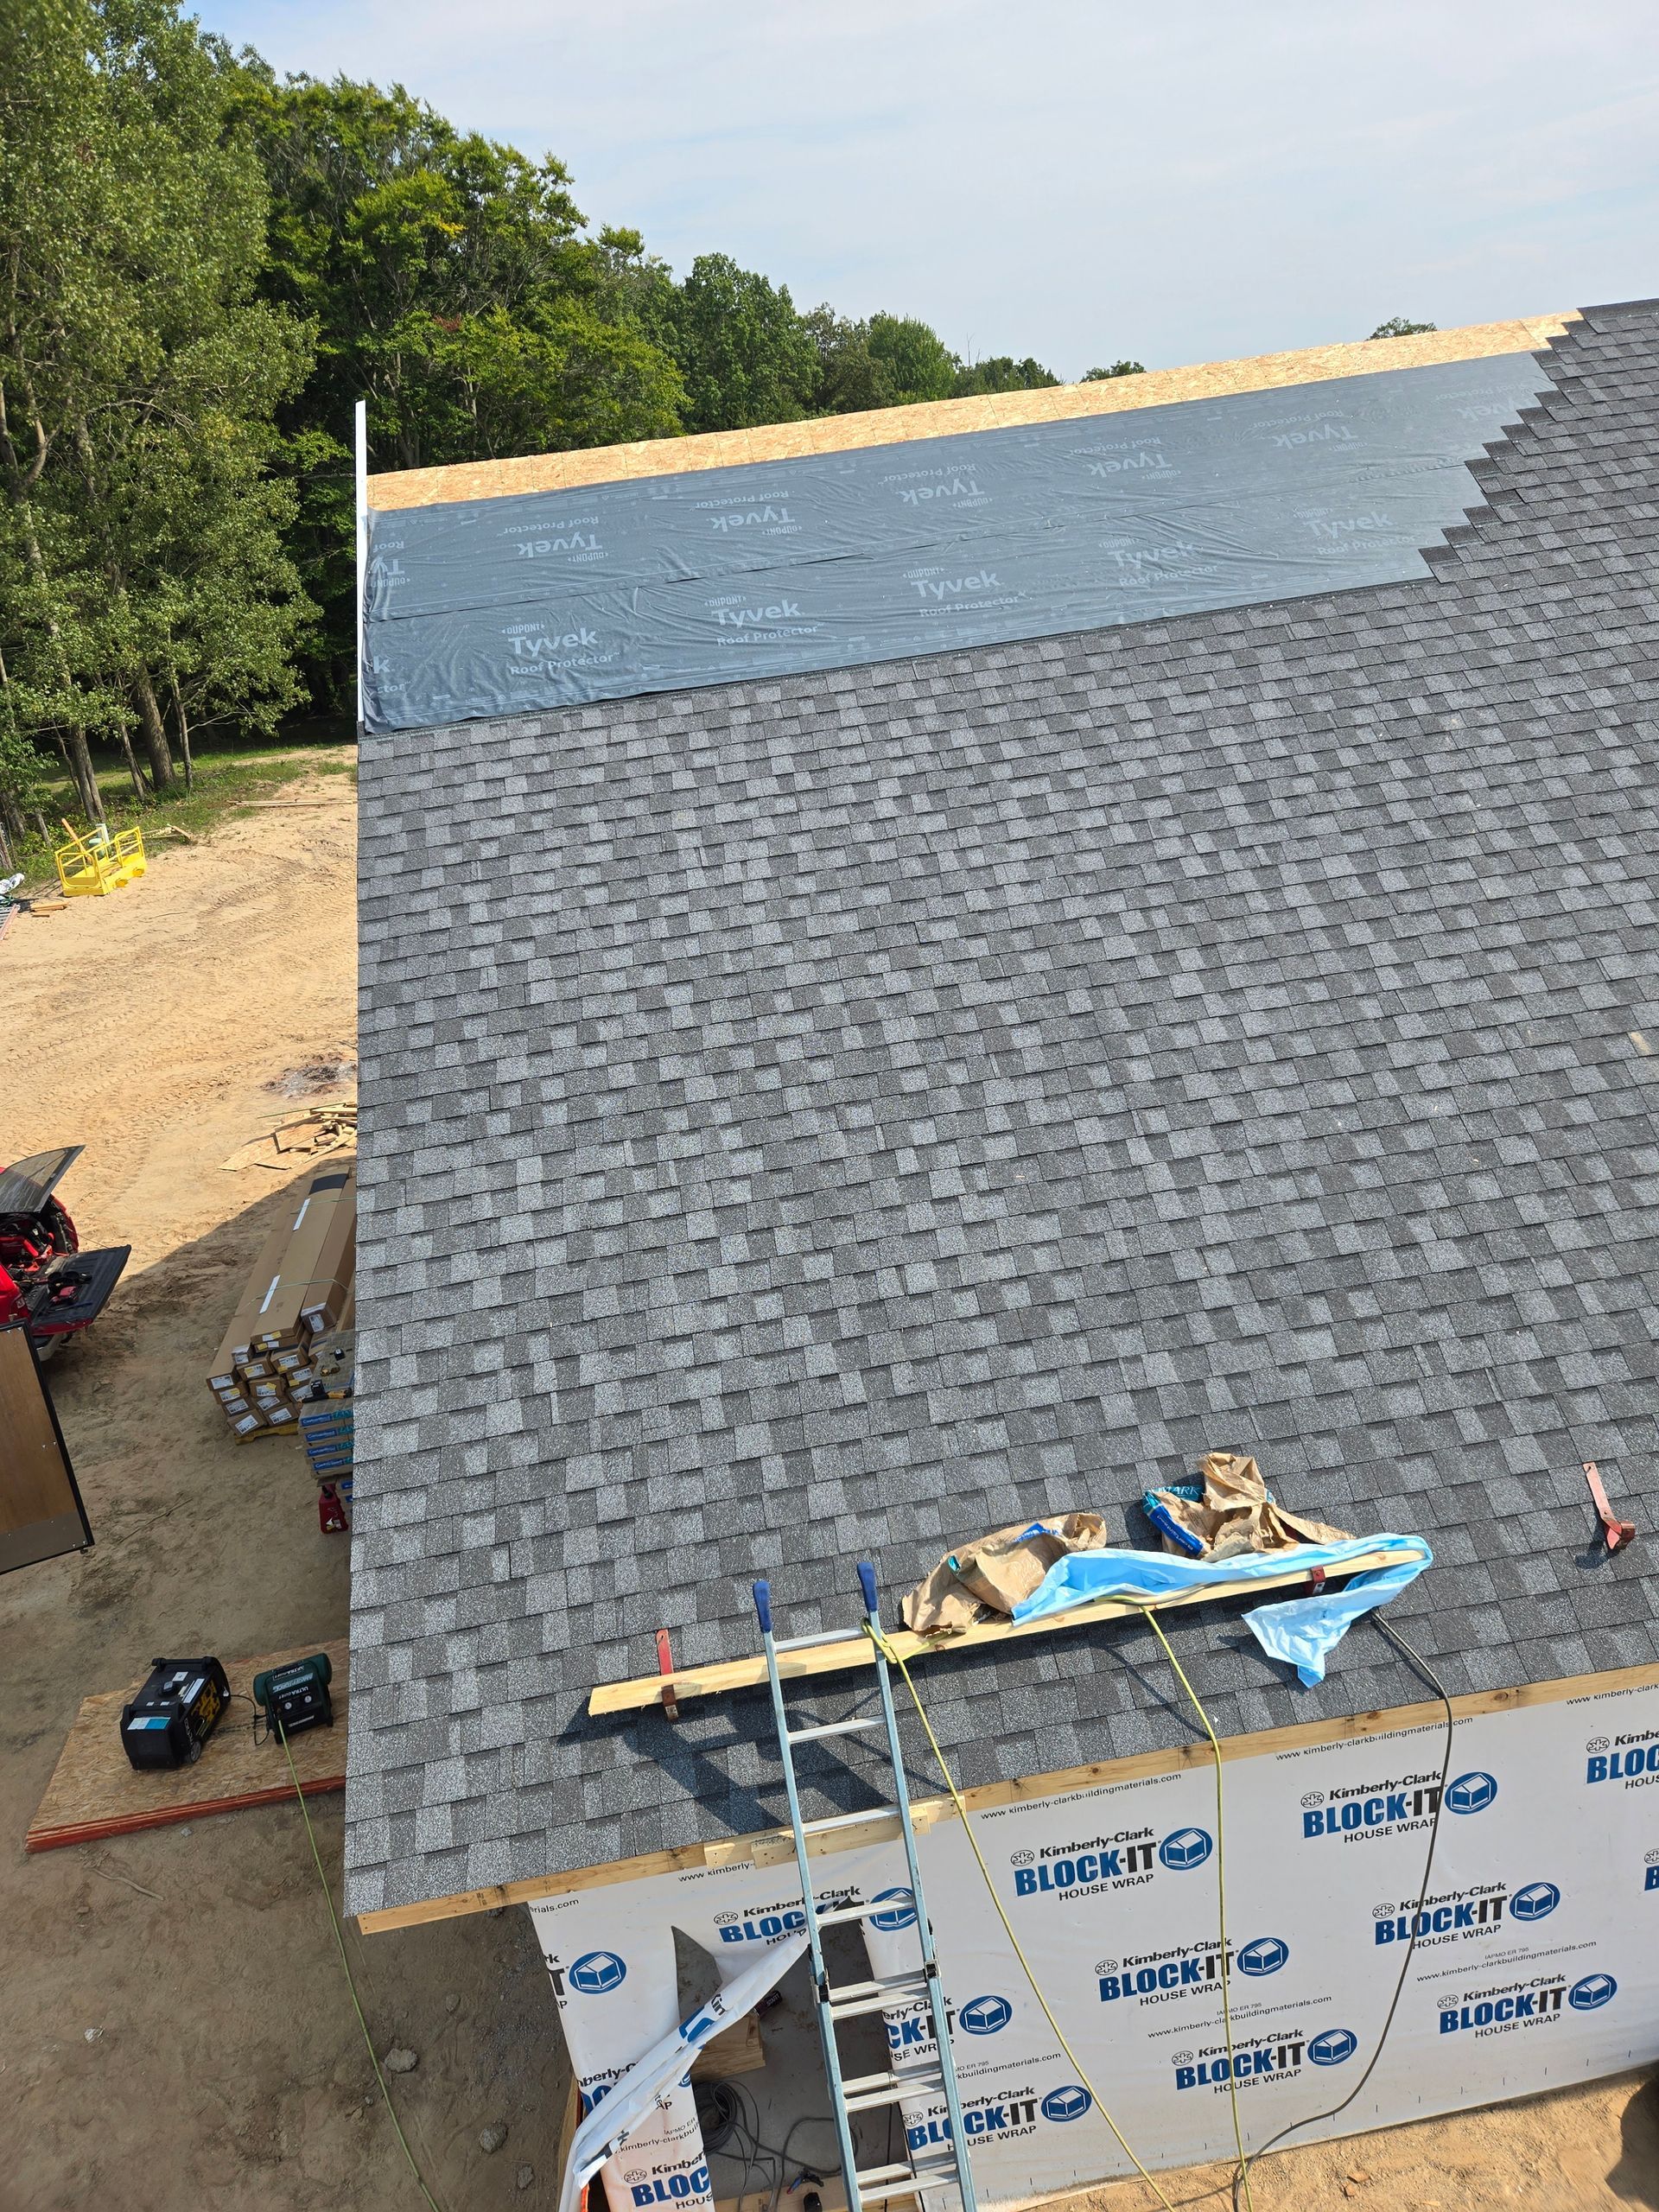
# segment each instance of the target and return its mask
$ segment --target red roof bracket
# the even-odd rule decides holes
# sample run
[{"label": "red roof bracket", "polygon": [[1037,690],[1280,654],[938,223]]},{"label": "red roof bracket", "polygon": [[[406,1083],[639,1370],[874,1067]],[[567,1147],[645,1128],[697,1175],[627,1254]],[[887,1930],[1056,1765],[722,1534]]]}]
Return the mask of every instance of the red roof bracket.
[{"label": "red roof bracket", "polygon": [[[656,1630],[656,1641],[659,1673],[665,1676],[672,1677],[674,1669],[669,1633],[664,1628]],[[679,1714],[672,1680],[664,1684],[662,1693],[662,1705],[666,1716],[670,1720],[677,1720]]]},{"label": "red roof bracket", "polygon": [[1604,1530],[1607,1551],[1613,1553],[1634,1541],[1637,1532],[1633,1524],[1618,1519],[1612,1510],[1596,1462],[1587,1460],[1581,1465]]}]

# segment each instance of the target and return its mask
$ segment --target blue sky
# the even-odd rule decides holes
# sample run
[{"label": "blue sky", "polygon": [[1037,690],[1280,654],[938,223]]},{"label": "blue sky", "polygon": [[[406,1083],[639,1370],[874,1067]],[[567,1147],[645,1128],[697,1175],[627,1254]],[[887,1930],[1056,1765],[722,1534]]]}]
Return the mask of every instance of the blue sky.
[{"label": "blue sky", "polygon": [[400,80],[457,123],[565,160],[590,220],[633,225],[679,270],[701,251],[721,251],[789,285],[798,304],[919,314],[962,353],[1033,353],[1065,378],[1128,353],[1154,367],[1360,337],[1397,312],[1451,326],[1659,291],[1659,9],[1643,0],[1166,0],[1163,7],[1109,0],[201,0],[200,20],[286,70]]}]

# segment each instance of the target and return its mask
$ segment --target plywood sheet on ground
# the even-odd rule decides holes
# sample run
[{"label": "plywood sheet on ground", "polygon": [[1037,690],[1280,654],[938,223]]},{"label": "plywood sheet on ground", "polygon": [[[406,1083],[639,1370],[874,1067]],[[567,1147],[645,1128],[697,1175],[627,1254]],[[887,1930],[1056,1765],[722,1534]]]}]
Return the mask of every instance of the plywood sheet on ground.
[{"label": "plywood sheet on ground", "polygon": [[295,1768],[307,1796],[344,1789],[346,1751],[348,1643],[344,1641],[225,1662],[232,1703],[194,1764],[171,1772],[140,1774],[130,1768],[118,1735],[121,1707],[133,1696],[149,1670],[122,1688],[84,1700],[27,1835],[26,1850],[34,1853],[291,1798],[294,1789],[281,1745],[275,1740],[255,1744],[251,1689],[255,1675],[321,1648],[333,1665],[334,1727],[312,1729],[295,1738],[291,1746]]},{"label": "plywood sheet on ground", "polygon": [[1511,353],[1541,351],[1579,316],[1576,309],[1400,338],[1344,343],[1068,385],[893,408],[759,428],[377,475],[368,480],[368,505],[378,512],[551,491],[749,463],[772,463],[807,455],[1125,411],[1335,378]]}]

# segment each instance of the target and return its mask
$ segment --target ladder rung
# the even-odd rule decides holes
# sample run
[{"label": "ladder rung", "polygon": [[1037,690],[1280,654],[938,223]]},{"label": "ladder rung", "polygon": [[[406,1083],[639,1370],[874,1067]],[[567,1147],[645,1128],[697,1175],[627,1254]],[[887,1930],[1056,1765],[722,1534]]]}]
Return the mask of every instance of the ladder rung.
[{"label": "ladder rung", "polygon": [[889,1897],[872,1899],[865,1903],[820,1910],[817,1923],[820,1929],[862,1921],[874,1915],[892,1913],[895,1909],[895,1900]]},{"label": "ladder rung", "polygon": [[829,1992],[830,2018],[838,2021],[880,2010],[890,2003],[926,1993],[929,1980],[924,1973],[918,1972],[877,1981],[851,1985]]},{"label": "ladder rung", "polygon": [[843,1629],[774,1640],[773,1649],[779,1653],[810,1649],[853,1641],[858,1632]]},{"label": "ladder rung", "polygon": [[899,2166],[870,2169],[855,2176],[861,2197],[872,2202],[893,2196],[959,2185],[959,2177],[953,2161],[936,2167],[927,2167],[918,2171]]},{"label": "ladder rung", "polygon": [[880,1819],[899,1817],[897,1805],[878,1805],[866,1809],[802,1822],[802,1832],[808,1836],[858,1825],[864,1825]]},{"label": "ladder rung", "polygon": [[880,2108],[914,2094],[932,2094],[944,2088],[943,2073],[936,2069],[923,2069],[909,2076],[888,2073],[843,2082],[842,2094],[849,2113]]},{"label": "ladder rung", "polygon": [[882,1725],[881,1716],[877,1715],[808,1726],[803,1729],[788,1732],[787,1739],[791,1745],[820,1738],[877,1727]]}]

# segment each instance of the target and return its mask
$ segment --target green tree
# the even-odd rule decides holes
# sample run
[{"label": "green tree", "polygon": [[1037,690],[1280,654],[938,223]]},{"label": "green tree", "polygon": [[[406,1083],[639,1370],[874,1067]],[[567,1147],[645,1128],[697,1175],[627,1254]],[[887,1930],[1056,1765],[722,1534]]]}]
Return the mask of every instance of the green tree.
[{"label": "green tree", "polygon": [[726,254],[699,256],[673,298],[669,340],[685,385],[684,428],[696,433],[798,420],[807,414],[820,378],[817,352],[810,332],[793,307],[789,290],[742,268]]},{"label": "green tree", "polygon": [[263,63],[247,62],[244,98],[270,186],[266,297],[313,320],[318,333],[317,365],[302,394],[283,414],[287,461],[302,502],[292,546],[308,588],[326,611],[327,645],[318,672],[321,688],[339,696],[348,690],[353,664],[353,536],[349,436],[353,402],[366,399],[372,457],[377,468],[410,468],[670,435],[680,429],[685,394],[668,346],[647,326],[647,308],[664,321],[665,271],[645,260],[638,234],[612,231],[589,240],[563,165],[456,129],[402,88],[296,77],[280,84]]},{"label": "green tree", "polygon": [[[137,731],[156,791],[174,780],[163,703],[188,665],[203,700],[275,715],[295,698],[290,647],[307,610],[280,547],[291,503],[265,474],[274,406],[302,380],[310,350],[304,327],[251,297],[264,245],[264,192],[261,168],[232,114],[239,73],[222,41],[203,37],[171,0],[43,0],[52,22],[16,40],[8,15],[0,64],[7,109],[0,156],[1,476],[8,499],[0,555],[0,602],[11,640],[7,702],[16,728],[48,731],[63,747],[88,815],[101,816],[85,738],[99,730],[122,743],[140,789],[130,735]],[[208,599],[221,610],[210,625],[198,618]]]},{"label": "green tree", "polygon": [[1379,324],[1370,334],[1371,340],[1388,339],[1435,332],[1438,326],[1431,321],[1420,321],[1397,316]]},{"label": "green tree", "polygon": [[952,397],[966,397],[1058,386],[1061,380],[1031,356],[1019,361],[1009,356],[999,356],[958,367],[952,385]]},{"label": "green tree", "polygon": [[930,326],[919,320],[879,313],[871,317],[867,329],[869,355],[884,370],[894,398],[888,404],[906,404],[935,401],[950,397],[960,364]]},{"label": "green tree", "polygon": [[1109,366],[1094,366],[1086,371],[1081,381],[1106,380],[1120,377],[1145,373],[1144,365],[1136,360],[1121,359]]}]

